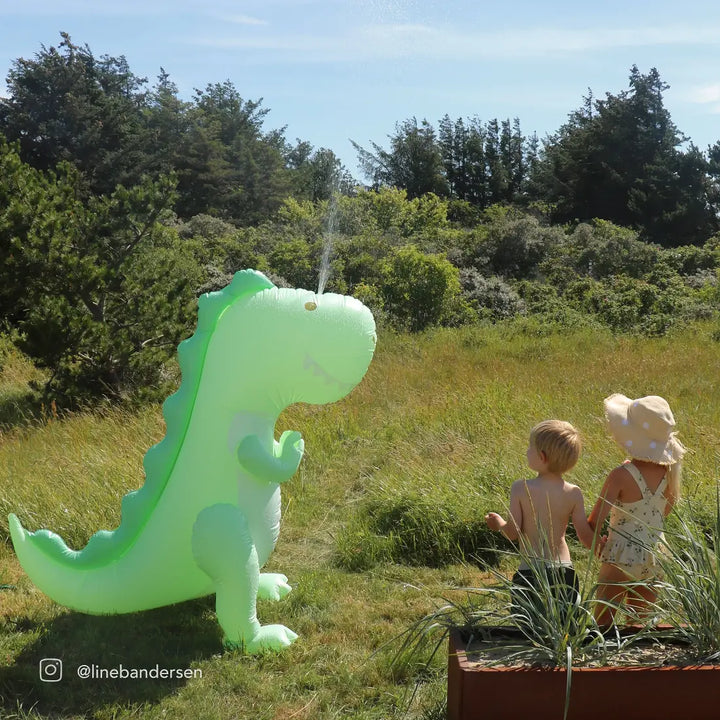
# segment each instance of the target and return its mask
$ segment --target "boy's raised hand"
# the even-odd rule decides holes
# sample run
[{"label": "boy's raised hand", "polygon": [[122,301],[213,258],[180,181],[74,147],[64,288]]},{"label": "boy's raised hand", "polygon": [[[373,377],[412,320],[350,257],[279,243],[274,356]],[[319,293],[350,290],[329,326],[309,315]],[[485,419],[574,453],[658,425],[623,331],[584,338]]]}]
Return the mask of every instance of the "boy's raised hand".
[{"label": "boy's raised hand", "polygon": [[497,531],[501,531],[504,526],[506,525],[506,521],[497,513],[493,512],[489,512],[485,517],[486,525],[492,530]]}]

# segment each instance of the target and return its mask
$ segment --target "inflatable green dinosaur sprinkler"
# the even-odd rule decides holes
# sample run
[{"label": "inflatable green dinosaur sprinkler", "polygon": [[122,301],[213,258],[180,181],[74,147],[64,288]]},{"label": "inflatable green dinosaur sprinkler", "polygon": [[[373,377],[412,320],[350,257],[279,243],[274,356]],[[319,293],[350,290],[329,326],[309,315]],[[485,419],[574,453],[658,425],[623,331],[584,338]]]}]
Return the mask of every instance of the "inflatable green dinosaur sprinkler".
[{"label": "inflatable green dinosaur sprinkler", "polygon": [[351,297],[275,287],[263,274],[248,270],[237,273],[226,289],[200,297],[197,331],[177,348],[183,377],[180,389],[165,402],[166,437],[144,455],[145,485],[123,498],[121,524],[114,532],[98,531],[81,551],[70,550],[60,537],[47,529],[28,533],[14,514],[9,515],[12,538],[19,561],[38,588],[59,603],[82,612],[98,614],[126,613],[153,608],[215,593],[217,617],[228,645],[254,652],[262,648],[279,649],[291,643],[297,635],[282,625],[261,626],[256,616],[256,596],[278,600],[291,590],[284,575],[260,572],[278,540],[281,509],[280,485],[296,472],[304,451],[300,432],[288,431],[274,440],[275,421],[286,407],[297,402],[324,404],[342,399],[362,379],[372,358],[376,339],[373,316],[363,304]]}]

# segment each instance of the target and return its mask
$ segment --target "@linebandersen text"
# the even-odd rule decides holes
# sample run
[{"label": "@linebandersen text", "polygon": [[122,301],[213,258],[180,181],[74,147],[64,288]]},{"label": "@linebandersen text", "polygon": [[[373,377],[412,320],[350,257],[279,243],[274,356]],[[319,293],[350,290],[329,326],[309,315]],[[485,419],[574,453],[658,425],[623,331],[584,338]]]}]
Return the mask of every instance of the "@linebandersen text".
[{"label": "@linebandersen text", "polygon": [[77,671],[78,678],[84,679],[181,679],[202,678],[202,668],[172,668],[162,667],[157,664],[151,667],[126,667],[121,663],[114,667],[103,667],[96,664],[83,664],[78,666]]},{"label": "@linebandersen text", "polygon": [[[127,667],[121,663],[112,667],[106,667],[91,663],[77,666],[76,674],[82,680],[127,679],[183,679],[202,678],[202,669],[196,668],[163,667],[158,664],[150,667]],[[39,671],[41,680],[45,682],[59,682],[63,675],[63,664],[60,658],[47,658],[40,661]]]}]

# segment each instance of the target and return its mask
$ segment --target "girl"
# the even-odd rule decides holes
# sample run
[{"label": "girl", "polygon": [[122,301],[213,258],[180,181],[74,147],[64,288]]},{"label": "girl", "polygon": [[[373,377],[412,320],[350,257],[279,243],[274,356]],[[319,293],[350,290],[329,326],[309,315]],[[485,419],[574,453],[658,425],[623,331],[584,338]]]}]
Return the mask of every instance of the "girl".
[{"label": "girl", "polygon": [[630,458],[610,472],[588,519],[590,525],[597,534],[609,513],[610,525],[607,540],[597,544],[602,562],[598,578],[596,617],[599,626],[612,625],[616,608],[624,599],[630,606],[640,609],[645,608],[657,599],[651,582],[659,578],[660,570],[654,553],[662,539],[664,520],[678,499],[682,456],[686,450],[676,437],[674,417],[667,402],[659,396],[648,396],[633,401],[622,394],[613,394],[604,400],[605,412],[609,432]]}]

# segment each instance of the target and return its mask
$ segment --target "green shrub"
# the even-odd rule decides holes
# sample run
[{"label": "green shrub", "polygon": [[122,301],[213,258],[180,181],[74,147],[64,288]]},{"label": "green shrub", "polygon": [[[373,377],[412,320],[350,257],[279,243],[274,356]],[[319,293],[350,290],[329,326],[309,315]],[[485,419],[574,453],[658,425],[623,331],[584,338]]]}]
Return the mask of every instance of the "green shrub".
[{"label": "green shrub", "polygon": [[663,252],[659,246],[639,240],[636,232],[628,228],[622,227],[605,220],[595,220],[592,225],[584,223],[578,225],[565,242],[566,253],[572,260],[574,269],[581,275],[599,279],[623,274],[635,278],[642,277],[660,258]]},{"label": "green shrub", "polygon": [[522,216],[517,218],[511,217],[504,218],[491,224],[488,229],[487,247],[489,254],[489,268],[492,274],[516,279],[537,277],[539,266],[550,250],[564,240],[564,234],[561,229],[542,226],[537,219],[530,216]]},{"label": "green shrub", "polygon": [[375,285],[367,284],[361,282],[354,287],[352,295],[359,300],[369,308],[373,314],[376,324],[380,326],[384,325],[389,320],[384,305],[384,301],[381,293]]},{"label": "green shrub", "polygon": [[713,236],[701,247],[690,245],[667,249],[664,254],[666,260],[680,276],[692,276],[705,271],[710,271],[713,275],[720,265],[720,248],[718,244],[719,236]]},{"label": "green shrub", "polygon": [[335,244],[335,252],[337,256],[343,262],[343,276],[349,287],[352,288],[361,283],[369,285],[377,285],[382,275],[382,265],[385,258],[390,252],[391,244],[385,235],[374,236],[364,235],[350,237],[339,237]]},{"label": "green shrub", "polygon": [[279,241],[267,256],[270,269],[287,280],[290,286],[309,289],[317,287],[318,265],[312,255],[311,248],[307,241],[301,238],[295,238]]},{"label": "green shrub", "polygon": [[456,308],[457,300],[461,292],[457,269],[445,258],[439,255],[426,255],[412,245],[393,250],[383,265],[381,271],[382,277],[380,287],[386,310],[399,325],[408,327],[412,331],[420,331],[449,319]]},{"label": "green shrub", "polygon": [[495,276],[485,277],[473,268],[460,270],[460,279],[465,299],[478,313],[479,317],[484,319],[499,320],[506,319],[525,312],[525,304],[516,291],[506,282],[502,278]]}]

